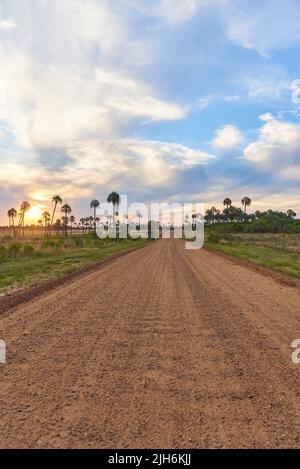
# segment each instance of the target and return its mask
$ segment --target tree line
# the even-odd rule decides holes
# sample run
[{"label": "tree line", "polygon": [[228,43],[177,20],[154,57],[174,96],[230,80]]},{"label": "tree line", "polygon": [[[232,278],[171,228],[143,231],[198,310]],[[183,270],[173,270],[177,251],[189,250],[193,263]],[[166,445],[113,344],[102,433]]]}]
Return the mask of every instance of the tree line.
[{"label": "tree line", "polygon": [[[99,223],[100,219],[97,215],[97,210],[100,206],[100,202],[96,199],[93,199],[90,203],[90,208],[93,209],[93,216],[82,218],[76,223],[76,217],[73,215],[71,206],[65,202],[63,205],[63,198],[59,195],[54,195],[51,200],[52,210],[43,212],[40,219],[38,221],[38,226],[43,227],[44,229],[45,236],[50,236],[52,232],[56,232],[58,235],[60,231],[63,231],[67,237],[69,230],[72,234],[74,227],[82,229],[83,233],[92,231],[96,232],[97,223]],[[25,227],[26,215],[29,211],[31,207],[29,201],[23,201],[18,212],[15,208],[9,209],[7,213],[9,224],[9,234],[18,237],[25,236]],[[106,217],[106,224],[108,224],[110,219],[115,228],[118,213],[117,209],[121,201],[120,196],[117,192],[111,192],[107,198],[107,203],[111,203],[113,206],[113,215]],[[55,219],[60,205],[60,209],[61,217]]]},{"label": "tree line", "polygon": [[258,211],[253,212],[255,213],[248,213],[247,208],[251,206],[252,201],[249,196],[242,197],[241,203],[242,207],[236,207],[232,205],[232,200],[228,197],[224,199],[223,204],[224,208],[222,211],[214,207],[206,210],[204,218],[205,222],[210,225],[217,223],[225,223],[234,222],[238,223],[245,222],[252,222],[262,217],[266,216],[270,216],[287,217],[290,219],[296,218],[296,213],[290,209],[286,211],[288,212],[283,212],[268,210],[264,212]]}]

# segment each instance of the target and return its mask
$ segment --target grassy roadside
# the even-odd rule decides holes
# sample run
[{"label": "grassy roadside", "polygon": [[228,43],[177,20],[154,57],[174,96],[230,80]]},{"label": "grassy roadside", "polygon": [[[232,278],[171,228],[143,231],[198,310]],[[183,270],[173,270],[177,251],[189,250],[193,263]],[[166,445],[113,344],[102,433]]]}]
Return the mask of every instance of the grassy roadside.
[{"label": "grassy roadside", "polygon": [[14,258],[9,258],[0,264],[0,295],[23,287],[37,285],[44,281],[62,276],[68,273],[79,270],[98,261],[122,252],[129,252],[138,248],[150,241],[142,239],[138,240],[124,239],[115,242],[111,240],[97,240],[93,242],[83,242],[83,246],[70,245],[57,249],[47,249],[46,252],[38,252],[28,255],[24,255]]},{"label": "grassy roadside", "polygon": [[254,245],[252,244],[222,244],[210,242],[206,242],[205,246],[211,249],[245,260],[253,262],[261,266],[269,268],[275,271],[280,272],[300,279],[300,252],[295,252],[286,250],[282,250],[270,247]]}]

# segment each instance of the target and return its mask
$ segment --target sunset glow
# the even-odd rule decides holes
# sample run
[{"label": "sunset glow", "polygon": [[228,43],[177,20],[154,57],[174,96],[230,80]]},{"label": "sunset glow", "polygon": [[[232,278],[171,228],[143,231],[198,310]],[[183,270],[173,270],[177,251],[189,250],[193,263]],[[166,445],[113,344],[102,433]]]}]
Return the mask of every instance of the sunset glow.
[{"label": "sunset glow", "polygon": [[40,205],[35,205],[30,208],[26,215],[26,219],[29,224],[31,223],[35,224],[39,221],[44,210],[44,209],[45,208]]}]

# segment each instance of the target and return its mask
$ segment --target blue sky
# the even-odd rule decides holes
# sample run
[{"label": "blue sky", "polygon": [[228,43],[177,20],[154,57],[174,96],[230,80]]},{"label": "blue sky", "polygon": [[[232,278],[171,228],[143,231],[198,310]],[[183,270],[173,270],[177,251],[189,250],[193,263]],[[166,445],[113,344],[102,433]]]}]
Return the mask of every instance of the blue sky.
[{"label": "blue sky", "polygon": [[237,205],[245,194],[253,199],[253,210],[266,208],[283,209],[291,208],[299,213],[300,145],[300,105],[292,96],[294,80],[300,79],[300,8],[297,0],[251,0],[105,0],[0,0],[0,161],[1,221],[10,206],[18,207],[24,198],[41,209],[46,208],[52,195],[58,192],[79,217],[88,213],[89,201],[96,196],[101,202],[112,189],[128,194],[131,201],[162,201],[199,202],[220,207],[224,198],[230,196]]}]

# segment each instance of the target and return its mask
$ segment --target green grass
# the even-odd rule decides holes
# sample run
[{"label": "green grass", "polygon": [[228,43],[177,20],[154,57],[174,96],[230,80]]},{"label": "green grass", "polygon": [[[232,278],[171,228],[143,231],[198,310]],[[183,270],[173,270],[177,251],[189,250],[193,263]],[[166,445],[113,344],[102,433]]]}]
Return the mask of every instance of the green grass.
[{"label": "green grass", "polygon": [[251,244],[223,244],[210,242],[206,242],[205,246],[212,249],[246,260],[251,261],[257,264],[288,275],[295,277],[300,278],[300,252],[279,249]]},{"label": "green grass", "polygon": [[[125,239],[115,241],[111,240],[105,240],[93,239],[85,237],[83,240],[83,246],[77,247],[73,241],[69,240],[59,248],[55,247],[51,248],[41,249],[27,255],[23,254],[15,258],[8,258],[0,264],[0,294],[22,287],[36,285],[46,280],[62,276],[66,274],[80,269],[85,266],[90,265],[100,260],[122,252],[128,252],[146,244],[149,240],[137,240]],[[34,248],[36,247],[33,241]]]}]

